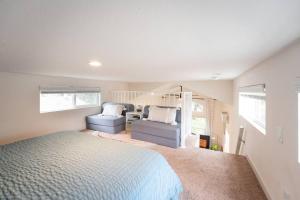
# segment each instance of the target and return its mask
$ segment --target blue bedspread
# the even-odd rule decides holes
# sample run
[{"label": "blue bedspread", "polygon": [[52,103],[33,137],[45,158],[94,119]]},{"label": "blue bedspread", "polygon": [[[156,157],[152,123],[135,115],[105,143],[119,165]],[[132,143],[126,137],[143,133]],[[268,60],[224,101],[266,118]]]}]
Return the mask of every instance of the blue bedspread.
[{"label": "blue bedspread", "polygon": [[165,200],[174,199],[178,199],[179,194],[182,190],[180,180],[164,158],[159,153],[146,149],[116,141],[101,138],[77,132],[61,132],[0,146],[0,199],[94,199],[115,200],[160,199]]}]

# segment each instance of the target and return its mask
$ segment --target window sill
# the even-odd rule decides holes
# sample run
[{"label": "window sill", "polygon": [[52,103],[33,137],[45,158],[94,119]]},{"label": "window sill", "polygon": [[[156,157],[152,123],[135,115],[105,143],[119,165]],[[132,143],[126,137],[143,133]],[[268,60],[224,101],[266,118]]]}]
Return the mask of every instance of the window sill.
[{"label": "window sill", "polygon": [[241,115],[238,115],[248,122],[256,129],[263,134],[266,135],[266,130],[267,129],[263,128],[257,124],[252,120],[251,119]]},{"label": "window sill", "polygon": [[94,105],[92,106],[77,106],[72,108],[64,109],[55,110],[45,111],[40,111],[41,114],[48,113],[58,112],[65,111],[77,110],[81,109],[90,108],[96,108],[101,106],[99,105]]}]

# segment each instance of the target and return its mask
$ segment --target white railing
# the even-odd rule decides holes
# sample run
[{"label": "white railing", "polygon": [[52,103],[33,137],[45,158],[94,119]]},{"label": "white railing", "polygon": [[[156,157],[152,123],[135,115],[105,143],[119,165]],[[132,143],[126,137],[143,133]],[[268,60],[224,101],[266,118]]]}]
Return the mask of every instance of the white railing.
[{"label": "white railing", "polygon": [[113,102],[122,103],[130,103],[136,105],[156,105],[167,106],[180,107],[182,93],[178,92],[171,92],[173,93],[167,92],[157,92],[137,91],[113,91],[112,94],[112,100]]}]

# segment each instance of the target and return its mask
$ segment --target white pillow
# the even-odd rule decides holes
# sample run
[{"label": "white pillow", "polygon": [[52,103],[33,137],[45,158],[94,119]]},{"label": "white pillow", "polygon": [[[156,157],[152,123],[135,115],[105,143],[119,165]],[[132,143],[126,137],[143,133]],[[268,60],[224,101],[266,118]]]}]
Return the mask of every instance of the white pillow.
[{"label": "white pillow", "polygon": [[102,115],[116,116],[120,116],[121,115],[124,108],[124,106],[122,105],[116,105],[110,104],[112,105],[105,105],[104,107],[104,111],[103,109]]},{"label": "white pillow", "polygon": [[177,109],[175,108],[168,108],[168,117],[166,123],[169,123],[173,125],[177,125],[176,118]]},{"label": "white pillow", "polygon": [[176,116],[176,109],[174,108],[162,108],[154,106],[150,106],[149,111],[148,120],[160,122],[172,124],[176,124],[176,120],[175,122]]},{"label": "white pillow", "polygon": [[167,109],[163,109],[155,106],[151,106],[150,105],[149,110],[148,120],[160,122],[164,122],[165,123],[167,117],[167,113],[168,113]]}]

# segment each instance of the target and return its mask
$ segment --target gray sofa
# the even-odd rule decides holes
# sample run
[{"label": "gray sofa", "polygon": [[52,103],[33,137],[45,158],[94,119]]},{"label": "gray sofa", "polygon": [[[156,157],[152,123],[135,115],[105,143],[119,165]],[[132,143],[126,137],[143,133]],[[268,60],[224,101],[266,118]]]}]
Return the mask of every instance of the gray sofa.
[{"label": "gray sofa", "polygon": [[[133,122],[132,127],[131,138],[141,140],[158,144],[174,148],[176,148],[180,146],[181,131],[181,111],[177,109],[176,118],[177,125],[173,125],[164,123],[151,121],[147,120],[138,120]],[[145,106],[144,111],[144,118],[148,118],[149,110],[149,106]]]},{"label": "gray sofa", "polygon": [[[87,116],[86,119],[86,125],[87,129],[88,129],[109,133],[118,133],[124,130],[125,130],[125,125],[126,121],[125,116],[126,116],[126,112],[130,112],[134,111],[134,105],[130,104],[120,104],[125,106],[126,110],[124,110],[121,117],[119,116],[102,116],[98,114],[94,115]],[[106,102],[108,103],[103,103],[101,107],[101,112],[102,112],[105,106],[109,104],[116,104],[118,103]]]}]

